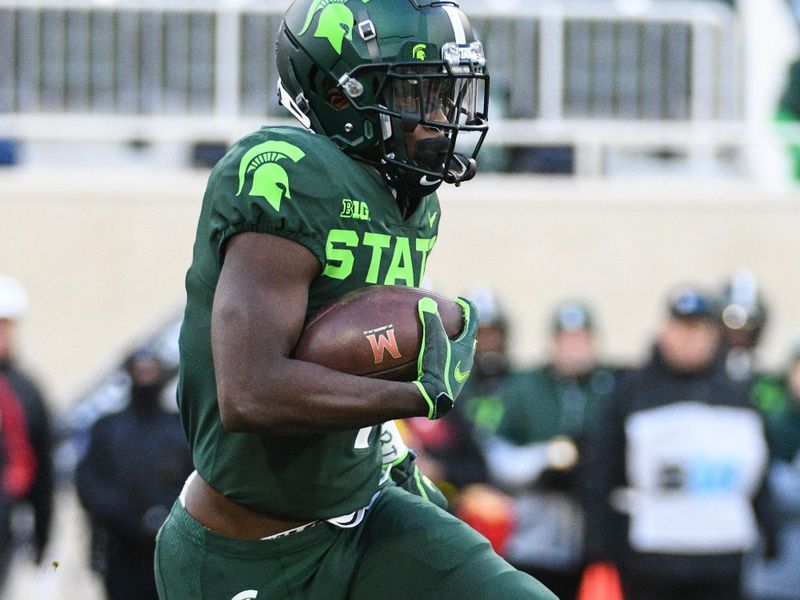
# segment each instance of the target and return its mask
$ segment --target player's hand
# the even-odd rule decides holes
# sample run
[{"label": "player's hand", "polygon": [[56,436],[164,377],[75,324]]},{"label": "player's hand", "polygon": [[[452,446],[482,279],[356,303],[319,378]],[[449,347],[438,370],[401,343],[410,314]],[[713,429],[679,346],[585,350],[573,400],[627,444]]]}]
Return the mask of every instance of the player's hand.
[{"label": "player's hand", "polygon": [[390,475],[393,481],[400,487],[416,495],[428,500],[444,510],[448,510],[448,501],[444,495],[429,478],[422,473],[416,463],[416,453],[408,448],[405,457],[390,467]]},{"label": "player's hand", "polygon": [[428,419],[437,419],[447,413],[453,406],[472,368],[478,323],[477,308],[469,301],[460,297],[456,300],[464,312],[464,327],[459,336],[454,340],[449,339],[442,324],[437,305],[433,299],[426,297],[419,300],[418,305],[419,316],[422,324],[422,342],[418,362],[418,375],[416,383],[429,407]]}]

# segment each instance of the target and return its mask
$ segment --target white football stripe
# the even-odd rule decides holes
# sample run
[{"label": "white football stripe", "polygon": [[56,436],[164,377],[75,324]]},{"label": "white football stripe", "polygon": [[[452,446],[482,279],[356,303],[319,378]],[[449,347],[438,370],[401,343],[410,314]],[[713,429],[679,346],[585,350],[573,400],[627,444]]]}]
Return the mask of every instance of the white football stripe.
[{"label": "white football stripe", "polygon": [[466,35],[462,21],[460,17],[460,10],[451,6],[443,7],[450,19],[454,32],[456,44],[466,44]]}]

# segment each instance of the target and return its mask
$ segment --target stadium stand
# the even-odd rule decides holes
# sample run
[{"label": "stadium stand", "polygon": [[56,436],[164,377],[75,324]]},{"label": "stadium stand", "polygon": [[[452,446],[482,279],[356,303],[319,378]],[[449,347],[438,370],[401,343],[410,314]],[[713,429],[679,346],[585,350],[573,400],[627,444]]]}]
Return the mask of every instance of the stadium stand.
[{"label": "stadium stand", "polygon": [[[492,62],[494,114],[488,145],[519,148],[566,147],[574,152],[573,170],[587,175],[608,171],[608,151],[658,152],[667,156],[684,156],[697,168],[739,156],[747,111],[741,94],[744,41],[737,11],[723,2],[688,0],[630,1],[559,0],[480,2],[465,3],[481,34]],[[283,1],[184,2],[120,0],[93,3],[79,0],[3,0],[0,4],[0,63],[12,66],[0,72],[0,138],[40,141],[83,139],[144,142],[227,143],[260,124],[266,114],[271,122],[286,118],[275,98],[276,75],[270,63]],[[507,155],[495,165],[500,169],[514,168]]]}]

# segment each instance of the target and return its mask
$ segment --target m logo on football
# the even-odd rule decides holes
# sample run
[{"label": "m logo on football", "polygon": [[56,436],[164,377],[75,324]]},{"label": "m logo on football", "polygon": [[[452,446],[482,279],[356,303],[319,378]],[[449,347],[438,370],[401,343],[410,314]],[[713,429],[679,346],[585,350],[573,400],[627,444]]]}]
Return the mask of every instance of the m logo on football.
[{"label": "m logo on football", "polygon": [[392,358],[397,359],[401,357],[401,353],[398,347],[395,335],[394,326],[390,324],[385,326],[364,332],[365,337],[369,341],[373,354],[375,364],[379,364],[383,362],[386,351]]}]

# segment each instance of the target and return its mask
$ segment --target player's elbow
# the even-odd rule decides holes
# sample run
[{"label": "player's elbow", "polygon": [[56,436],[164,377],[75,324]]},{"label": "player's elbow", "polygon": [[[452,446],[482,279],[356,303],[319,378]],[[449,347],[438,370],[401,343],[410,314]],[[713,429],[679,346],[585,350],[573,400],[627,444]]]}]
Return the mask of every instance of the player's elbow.
[{"label": "player's elbow", "polygon": [[221,421],[226,430],[237,433],[251,433],[255,431],[256,427],[255,419],[253,413],[254,400],[246,390],[234,388],[230,386],[218,386],[218,399]]},{"label": "player's elbow", "polygon": [[239,398],[232,398],[226,394],[219,394],[219,402],[220,418],[225,429],[231,432],[242,433],[250,432],[251,427],[247,412]]},{"label": "player's elbow", "polygon": [[249,433],[270,434],[279,433],[284,426],[279,415],[269,408],[269,404],[255,394],[245,389],[219,388],[218,393],[218,401],[221,421],[226,430],[236,433]]}]

